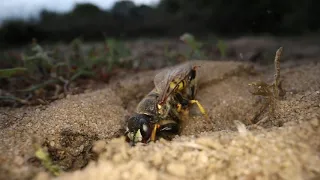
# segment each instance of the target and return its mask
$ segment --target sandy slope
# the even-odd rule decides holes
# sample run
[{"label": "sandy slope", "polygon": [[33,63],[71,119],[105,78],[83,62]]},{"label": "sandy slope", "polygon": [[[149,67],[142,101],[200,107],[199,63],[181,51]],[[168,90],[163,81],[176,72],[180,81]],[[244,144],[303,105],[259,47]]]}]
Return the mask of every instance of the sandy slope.
[{"label": "sandy slope", "polygon": [[[200,72],[200,86],[198,98],[207,110],[211,120],[210,122],[205,121],[194,108],[193,115],[182,136],[178,137],[171,142],[162,141],[144,146],[140,145],[131,149],[121,138],[113,139],[121,135],[126,115],[130,115],[138,101],[149,91],[153,88],[152,80],[157,71],[142,72],[130,77],[116,80],[103,89],[79,95],[75,95],[55,102],[45,107],[33,107],[17,109],[0,109],[20,118],[25,113],[23,120],[1,115],[0,136],[0,157],[1,161],[0,178],[8,178],[27,179],[42,170],[39,164],[35,159],[32,144],[36,142],[47,146],[56,163],[68,171],[84,167],[90,159],[95,158],[91,148],[95,141],[101,139],[107,141],[107,145],[100,140],[93,149],[100,152],[98,163],[91,162],[84,170],[62,174],[58,179],[200,179],[309,179],[320,175],[320,79],[320,64],[310,61],[300,66],[290,62],[282,65],[282,76],[284,80],[284,89],[288,91],[284,99],[278,102],[274,118],[267,113],[262,114],[259,120],[264,119],[259,127],[252,125],[253,119],[261,105],[261,101],[249,93],[248,83],[258,80],[272,80],[274,72],[273,67],[253,67],[249,64],[237,62],[198,61],[203,63]],[[49,179],[48,174],[40,173],[36,178]],[[242,121],[243,126],[236,126],[234,120]],[[245,130],[244,125],[249,129]]]}]

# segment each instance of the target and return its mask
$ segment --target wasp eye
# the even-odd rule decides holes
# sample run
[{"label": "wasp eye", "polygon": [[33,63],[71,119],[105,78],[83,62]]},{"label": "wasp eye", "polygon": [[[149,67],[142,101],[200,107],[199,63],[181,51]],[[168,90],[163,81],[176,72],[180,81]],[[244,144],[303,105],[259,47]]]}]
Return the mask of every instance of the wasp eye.
[{"label": "wasp eye", "polygon": [[145,124],[143,124],[143,128],[142,128],[144,132],[148,132],[149,129],[147,125]]},{"label": "wasp eye", "polygon": [[144,125],[143,123],[140,129],[141,132],[140,132],[143,138],[145,139],[149,139],[149,138],[151,134],[151,129],[149,124],[144,123]]}]

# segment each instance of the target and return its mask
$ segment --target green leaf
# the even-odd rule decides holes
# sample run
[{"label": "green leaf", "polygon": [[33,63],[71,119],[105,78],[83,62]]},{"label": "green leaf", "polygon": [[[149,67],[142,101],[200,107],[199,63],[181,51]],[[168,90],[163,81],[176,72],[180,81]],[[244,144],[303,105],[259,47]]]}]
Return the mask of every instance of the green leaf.
[{"label": "green leaf", "polygon": [[18,98],[14,96],[0,96],[0,100],[7,100],[16,101],[22,104],[28,104],[28,101]]},{"label": "green leaf", "polygon": [[94,76],[94,73],[90,71],[82,70],[79,71],[73,75],[70,79],[70,81],[74,81],[76,79],[81,76]]},{"label": "green leaf", "polygon": [[53,68],[56,68],[62,66],[68,66],[67,63],[61,62],[58,63],[53,66]]},{"label": "green leaf", "polygon": [[43,83],[35,85],[33,85],[27,88],[22,90],[18,90],[18,91],[23,92],[31,92],[44,87],[48,85],[57,83],[60,81],[57,79],[52,79],[48,80]]},{"label": "green leaf", "polygon": [[27,72],[27,68],[18,67],[16,68],[4,69],[0,69],[0,78],[9,78],[14,76],[18,76],[23,74]]}]

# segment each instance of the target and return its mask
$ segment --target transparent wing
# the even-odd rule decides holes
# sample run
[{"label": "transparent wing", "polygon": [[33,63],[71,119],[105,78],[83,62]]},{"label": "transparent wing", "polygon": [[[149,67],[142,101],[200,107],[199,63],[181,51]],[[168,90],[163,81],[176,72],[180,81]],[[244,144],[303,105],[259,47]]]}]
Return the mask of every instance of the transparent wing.
[{"label": "transparent wing", "polygon": [[190,62],[174,67],[170,68],[159,73],[155,76],[154,81],[155,87],[159,93],[159,102],[160,102],[164,101],[167,96],[172,92],[170,91],[169,90],[169,86],[171,82],[175,79],[179,81],[183,80],[184,79],[188,76],[188,74],[193,66],[194,63]]}]

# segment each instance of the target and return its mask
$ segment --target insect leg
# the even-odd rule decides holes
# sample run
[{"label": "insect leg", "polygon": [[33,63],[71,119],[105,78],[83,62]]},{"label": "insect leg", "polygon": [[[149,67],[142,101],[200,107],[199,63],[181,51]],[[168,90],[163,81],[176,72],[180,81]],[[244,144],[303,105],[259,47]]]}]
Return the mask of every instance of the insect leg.
[{"label": "insect leg", "polygon": [[156,133],[158,128],[160,128],[160,125],[159,124],[155,124],[151,134],[151,139],[150,137],[151,141],[155,142],[156,138]]},{"label": "insect leg", "polygon": [[189,100],[184,97],[183,97],[181,93],[177,92],[174,97],[174,101],[175,105],[176,108],[172,108],[172,110],[171,110],[173,114],[177,117],[178,117],[179,121],[183,120],[184,119],[183,116],[187,116],[188,112],[188,110]]},{"label": "insect leg", "polygon": [[190,100],[189,102],[192,104],[197,104],[198,107],[201,113],[208,119],[208,116],[205,110],[201,104],[200,104],[198,100]]},{"label": "insect leg", "polygon": [[190,87],[191,95],[190,93],[191,99],[194,99],[195,98],[196,84],[196,78],[195,80],[196,76],[196,70],[194,67],[190,72],[189,79]]},{"label": "insect leg", "polygon": [[183,108],[179,102],[176,106],[178,107],[174,108],[171,108],[170,115],[171,117],[177,120],[180,120],[181,118],[181,114],[180,114],[183,110]]},{"label": "insect leg", "polygon": [[163,138],[167,140],[173,140],[171,139],[175,137],[174,136],[180,133],[180,127],[178,123],[174,121],[169,121],[171,120],[167,121],[165,119],[163,123],[161,123],[161,127],[158,130],[157,136]]},{"label": "insect leg", "polygon": [[183,97],[181,93],[177,92],[175,95],[175,99],[176,99],[178,103],[177,102],[177,106],[180,106],[180,110],[182,108],[184,109],[188,106],[189,102],[189,100],[187,98]]},{"label": "insect leg", "polygon": [[179,103],[177,105],[177,112],[181,112],[182,105]]}]

